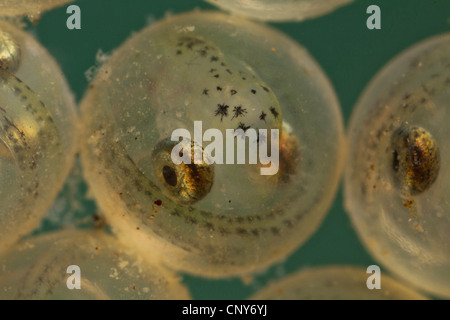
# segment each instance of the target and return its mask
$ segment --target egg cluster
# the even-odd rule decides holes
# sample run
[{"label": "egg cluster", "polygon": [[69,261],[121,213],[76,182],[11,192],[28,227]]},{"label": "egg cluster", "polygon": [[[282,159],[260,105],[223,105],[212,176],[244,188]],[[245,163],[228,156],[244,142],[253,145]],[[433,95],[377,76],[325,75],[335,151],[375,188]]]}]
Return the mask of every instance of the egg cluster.
[{"label": "egg cluster", "polygon": [[[328,213],[343,172],[345,206],[361,240],[373,257],[404,282],[437,296],[450,298],[450,224],[448,200],[449,162],[450,36],[446,34],[428,39],[404,52],[381,70],[361,96],[355,108],[346,137],[339,102],[330,81],[314,58],[298,43],[270,25],[246,19],[281,21],[301,20],[322,15],[350,2],[346,0],[248,1],[211,1],[234,15],[214,11],[195,11],[169,16],[138,31],[117,48],[96,71],[80,103],[79,113],[61,70],[49,53],[30,35],[14,24],[23,14],[34,20],[43,11],[69,1],[22,1],[14,4],[0,0],[0,133],[0,299],[190,299],[190,293],[180,280],[182,273],[213,279],[253,275],[285,259],[314,234]],[[367,274],[362,268],[336,266],[303,271],[271,285],[251,297],[255,299],[425,299],[425,297],[386,275],[382,290],[372,291],[366,287]],[[107,223],[95,223],[87,230],[61,230],[32,235],[56,198],[72,168],[76,154],[80,154],[84,179],[99,210],[95,217]],[[76,283],[70,272],[81,268],[81,290],[70,288]]]}]

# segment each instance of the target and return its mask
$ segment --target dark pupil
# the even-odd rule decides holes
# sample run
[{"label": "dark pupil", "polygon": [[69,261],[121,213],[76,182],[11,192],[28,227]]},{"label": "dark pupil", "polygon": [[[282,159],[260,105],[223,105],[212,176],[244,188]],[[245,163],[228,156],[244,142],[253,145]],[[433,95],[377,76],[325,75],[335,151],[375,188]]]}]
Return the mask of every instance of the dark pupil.
[{"label": "dark pupil", "polygon": [[167,166],[164,166],[162,172],[163,170],[163,175],[165,180],[168,184],[172,186],[176,186],[177,182],[177,178],[175,170],[171,167]]},{"label": "dark pupil", "polygon": [[393,170],[396,172],[398,172],[399,168],[399,164],[398,153],[395,149],[393,152],[393,162],[392,167],[393,165]]}]

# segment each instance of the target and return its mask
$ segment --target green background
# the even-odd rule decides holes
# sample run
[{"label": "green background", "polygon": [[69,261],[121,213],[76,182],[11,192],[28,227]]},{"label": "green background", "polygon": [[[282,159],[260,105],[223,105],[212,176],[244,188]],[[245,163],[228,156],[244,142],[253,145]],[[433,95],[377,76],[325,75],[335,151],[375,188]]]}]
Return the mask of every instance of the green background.
[{"label": "green background", "polygon": [[[326,16],[298,23],[271,23],[274,27],[288,34],[306,48],[324,69],[335,89],[341,104],[346,126],[353,107],[364,88],[380,68],[396,55],[413,44],[428,37],[450,30],[450,0],[394,0],[374,1],[358,0]],[[78,0],[73,3],[81,8],[82,30],[67,30],[66,25],[66,5],[43,14],[37,25],[30,25],[27,29],[36,36],[60,64],[79,103],[88,86],[85,71],[96,64],[95,58],[99,49],[107,53],[118,47],[132,34],[151,22],[162,18],[168,13],[176,14],[196,9],[215,9],[201,0],[176,0],[162,1],[140,0]],[[270,281],[306,267],[335,264],[351,264],[365,267],[376,263],[361,245],[343,208],[341,188],[321,228],[299,249],[282,262],[244,282],[239,278],[220,280],[210,280],[184,275],[183,279],[195,299],[244,299]],[[36,233],[66,227],[88,227],[91,223],[91,217],[96,211],[95,203],[86,196],[86,187],[80,175],[78,163],[59,197]],[[382,30],[368,30],[366,26],[366,7],[376,3],[381,9]]]}]

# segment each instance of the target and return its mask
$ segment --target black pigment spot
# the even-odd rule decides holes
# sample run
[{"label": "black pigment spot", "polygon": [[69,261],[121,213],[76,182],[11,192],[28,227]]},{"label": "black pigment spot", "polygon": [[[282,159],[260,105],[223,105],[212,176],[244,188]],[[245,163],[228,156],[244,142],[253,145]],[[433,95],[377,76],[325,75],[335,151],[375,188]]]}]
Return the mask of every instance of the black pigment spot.
[{"label": "black pigment spot", "polygon": [[399,164],[398,153],[395,149],[393,152],[393,158],[392,167],[395,172],[398,172],[399,168]]},{"label": "black pigment spot", "polygon": [[269,109],[272,114],[275,118],[277,118],[279,114],[275,109],[274,107],[270,107]]},{"label": "black pigment spot", "polygon": [[224,104],[218,104],[218,108],[215,111],[215,116],[220,116],[222,122],[224,116],[228,116],[228,110],[229,106]]},{"label": "black pigment spot", "polygon": [[244,116],[245,113],[247,113],[247,109],[246,109],[241,106],[236,106],[233,108],[233,112],[234,114],[232,118],[232,119],[236,118],[240,116]]},{"label": "black pigment spot", "polygon": [[245,132],[252,126],[248,125],[250,126],[246,126],[244,123],[240,122],[238,125],[237,129],[241,129]]},{"label": "black pigment spot", "polygon": [[265,121],[265,119],[267,115],[266,113],[262,112],[259,117],[260,120]]},{"label": "black pigment spot", "polygon": [[175,170],[171,167],[167,166],[164,166],[163,169],[163,176],[165,180],[168,184],[172,186],[176,186],[177,182],[177,178]]}]

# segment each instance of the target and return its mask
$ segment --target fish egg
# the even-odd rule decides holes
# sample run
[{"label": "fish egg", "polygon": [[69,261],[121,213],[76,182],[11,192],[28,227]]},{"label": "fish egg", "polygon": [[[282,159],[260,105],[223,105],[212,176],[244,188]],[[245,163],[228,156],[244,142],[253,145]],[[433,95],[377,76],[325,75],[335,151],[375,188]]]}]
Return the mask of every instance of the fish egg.
[{"label": "fish egg", "polygon": [[367,87],[358,101],[350,122],[348,164],[345,175],[345,201],[347,210],[362,240],[371,254],[395,275],[426,291],[438,296],[450,298],[450,208],[448,197],[450,190],[450,126],[450,33],[425,40],[409,49],[387,64]]},{"label": "fish egg", "polygon": [[0,20],[0,204],[0,251],[8,247],[18,239],[32,230],[39,222],[56,197],[74,161],[77,116],[73,96],[57,64],[47,51],[28,34],[6,22]]},{"label": "fish egg", "polygon": [[[151,252],[172,268],[207,277],[220,277],[243,274],[264,268],[285,257],[315,232],[326,213],[335,194],[343,155],[343,134],[341,113],[334,91],[322,70],[306,50],[281,33],[267,26],[224,14],[211,12],[194,12],[171,17],[147,27],[126,41],[99,70],[81,104],[83,129],[82,157],[85,175],[94,196],[117,237],[143,257]],[[191,163],[177,162],[183,158]]]}]

